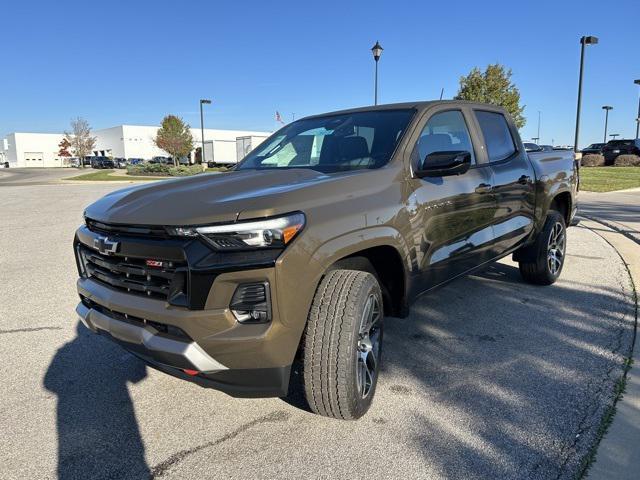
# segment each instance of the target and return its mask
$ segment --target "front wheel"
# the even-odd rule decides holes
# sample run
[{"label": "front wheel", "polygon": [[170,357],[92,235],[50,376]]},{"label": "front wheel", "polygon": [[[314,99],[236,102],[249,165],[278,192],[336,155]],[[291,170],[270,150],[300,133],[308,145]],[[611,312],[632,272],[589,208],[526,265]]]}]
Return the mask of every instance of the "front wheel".
[{"label": "front wheel", "polygon": [[530,246],[533,255],[530,261],[520,261],[519,266],[520,272],[525,281],[535,284],[542,285],[549,285],[554,283],[560,275],[564,264],[566,253],[566,226],[564,218],[558,211],[550,211],[545,222],[543,229],[538,235],[534,244]]},{"label": "front wheel", "polygon": [[357,419],[366,413],[370,406],[375,392],[381,356],[383,329],[383,301],[380,287],[374,275],[366,272],[351,270],[335,270],[328,273],[320,283],[309,314],[304,346],[304,378],[305,396],[310,407],[316,414],[341,419]]}]

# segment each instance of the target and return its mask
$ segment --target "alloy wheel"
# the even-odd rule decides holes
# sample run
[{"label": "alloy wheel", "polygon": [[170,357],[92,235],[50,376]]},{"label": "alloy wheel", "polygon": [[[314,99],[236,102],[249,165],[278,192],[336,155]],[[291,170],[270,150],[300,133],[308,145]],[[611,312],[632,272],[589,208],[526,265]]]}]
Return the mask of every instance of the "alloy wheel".
[{"label": "alloy wheel", "polygon": [[549,270],[552,275],[558,275],[564,260],[566,241],[565,231],[564,227],[560,222],[556,222],[552,228],[548,243],[547,258]]},{"label": "alloy wheel", "polygon": [[362,399],[366,398],[371,391],[376,379],[380,352],[382,317],[379,298],[374,294],[370,294],[366,302],[360,326],[356,353],[357,359],[356,367],[357,371],[357,379],[358,391]]}]

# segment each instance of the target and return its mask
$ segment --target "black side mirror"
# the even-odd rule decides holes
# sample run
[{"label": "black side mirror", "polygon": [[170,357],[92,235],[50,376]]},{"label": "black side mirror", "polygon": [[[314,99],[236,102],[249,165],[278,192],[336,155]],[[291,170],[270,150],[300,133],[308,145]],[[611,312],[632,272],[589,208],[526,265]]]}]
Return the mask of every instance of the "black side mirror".
[{"label": "black side mirror", "polygon": [[467,151],[441,151],[439,152],[433,152],[427,155],[421,168],[416,169],[415,173],[418,178],[427,177],[438,177],[463,174],[471,167],[471,153]]}]

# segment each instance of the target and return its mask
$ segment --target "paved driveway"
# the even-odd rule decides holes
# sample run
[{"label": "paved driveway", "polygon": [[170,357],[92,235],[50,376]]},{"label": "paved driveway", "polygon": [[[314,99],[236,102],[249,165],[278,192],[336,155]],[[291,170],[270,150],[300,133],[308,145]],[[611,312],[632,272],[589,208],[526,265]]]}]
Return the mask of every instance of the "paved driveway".
[{"label": "paved driveway", "polygon": [[5,186],[32,185],[43,185],[56,183],[61,179],[95,171],[89,167],[82,170],[75,168],[11,168],[9,169],[0,169],[0,187]]},{"label": "paved driveway", "polygon": [[601,193],[593,192],[581,192],[579,196],[579,212],[585,215],[604,221],[622,232],[640,244],[640,188],[630,190]]},{"label": "paved driveway", "polygon": [[375,401],[369,413],[358,422],[341,422],[316,416],[306,411],[299,398],[240,400],[175,379],[148,368],[108,340],[89,333],[74,318],[76,273],[70,243],[85,204],[119,186],[90,184],[0,187],[0,283],[2,294],[0,305],[0,422],[4,439],[0,445],[0,478],[65,478],[347,478],[573,478],[590,448],[632,340],[633,306],[628,275],[616,252],[596,234],[581,227],[570,229],[568,259],[561,281],[552,287],[532,287],[521,282],[516,266],[506,259],[480,274],[462,279],[416,302],[408,319],[386,319],[384,367]]}]

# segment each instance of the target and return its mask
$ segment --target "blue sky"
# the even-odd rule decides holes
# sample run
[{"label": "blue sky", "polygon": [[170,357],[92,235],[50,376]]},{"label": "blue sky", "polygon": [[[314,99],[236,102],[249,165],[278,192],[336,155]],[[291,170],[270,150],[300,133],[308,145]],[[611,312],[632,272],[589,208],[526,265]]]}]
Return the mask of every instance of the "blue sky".
[{"label": "blue sky", "polygon": [[72,117],[83,116],[97,129],[122,124],[158,124],[165,113],[177,113],[194,127],[199,126],[198,98],[213,98],[213,105],[206,107],[206,127],[273,130],[275,109],[287,118],[373,103],[373,61],[369,49],[377,39],[385,49],[380,62],[380,103],[437,98],[444,86],[446,99],[457,93],[459,77],[474,67],[499,62],[513,69],[513,80],[520,89],[528,122],[521,132],[526,139],[536,135],[538,110],[542,112],[541,138],[543,143],[573,144],[580,35],[598,35],[601,44],[588,48],[583,101],[581,144],[602,140],[604,119],[601,105],[612,105],[608,132],[633,137],[639,89],[632,81],[640,76],[637,0],[613,1],[505,1],[411,2],[397,1],[251,2],[177,1],[31,2],[6,2],[2,9],[0,87],[0,136],[15,131],[55,132],[64,130]]}]

